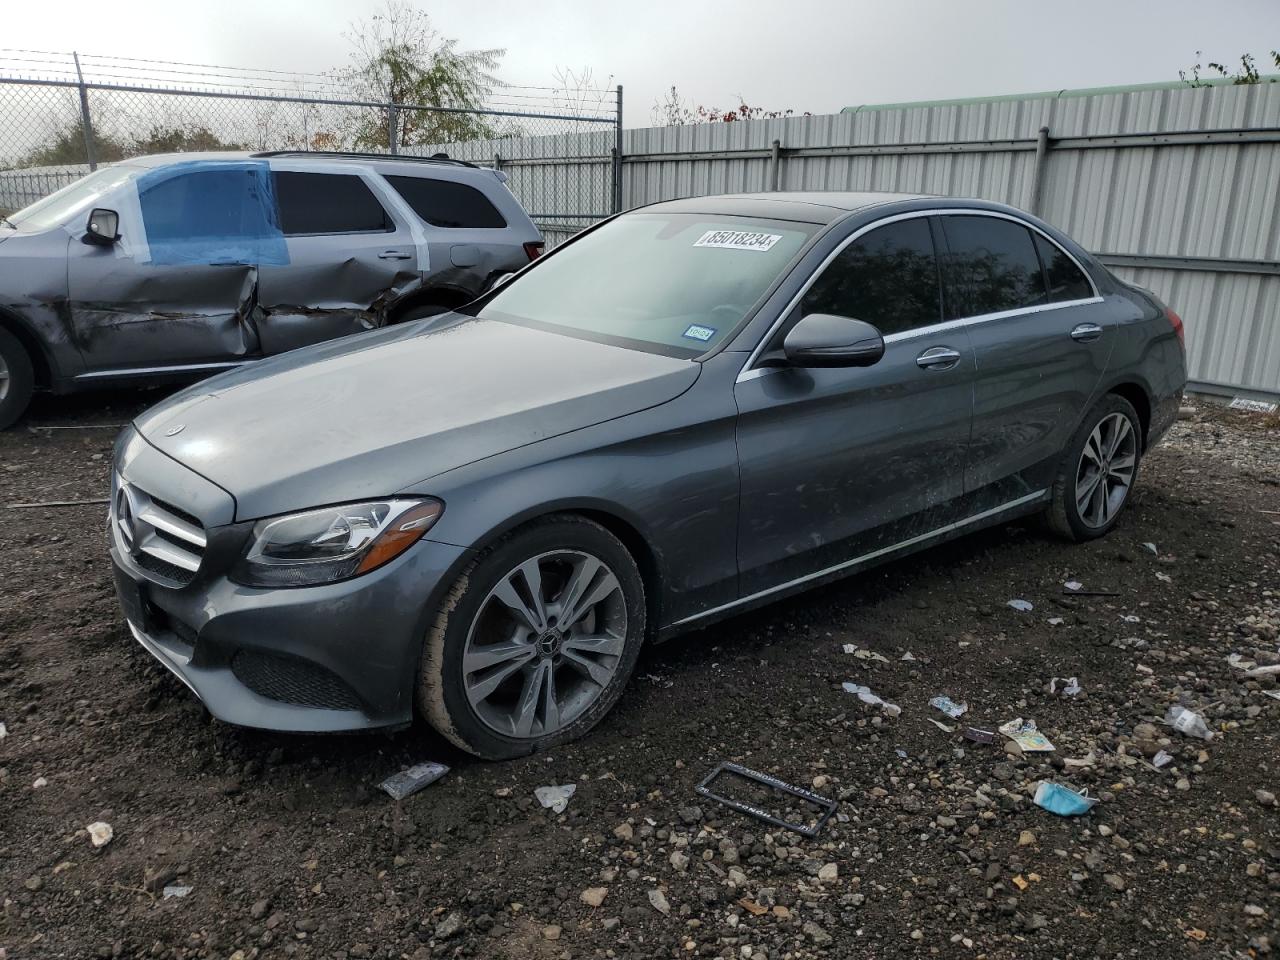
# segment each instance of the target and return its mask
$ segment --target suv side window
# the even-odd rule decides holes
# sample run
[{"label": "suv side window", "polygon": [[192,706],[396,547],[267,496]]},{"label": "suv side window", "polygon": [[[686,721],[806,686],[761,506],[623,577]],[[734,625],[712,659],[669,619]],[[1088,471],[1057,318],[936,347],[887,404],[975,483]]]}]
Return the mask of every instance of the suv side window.
[{"label": "suv side window", "polygon": [[386,176],[385,178],[421,219],[434,226],[446,228],[467,228],[500,229],[508,226],[505,218],[482,192],[468,185],[452,181],[410,176]]},{"label": "suv side window", "polygon": [[948,249],[943,258],[948,295],[948,311],[952,318],[977,316],[1041,305],[1047,302],[1044,276],[1029,228],[1009,220],[985,216],[948,215],[940,218]]},{"label": "suv side window", "polygon": [[800,314],[827,313],[862,320],[876,326],[884,336],[937,323],[941,320],[941,302],[938,269],[931,229],[927,218],[919,217],[896,222],[874,229],[848,245],[830,264],[804,296]]},{"label": "suv side window", "polygon": [[139,192],[140,207],[148,240],[152,245],[205,243],[238,238],[261,236],[274,231],[266,221],[269,208],[259,197],[259,183],[251,173],[228,165],[228,169],[179,172],[165,177],[159,170],[156,182],[142,185]]},{"label": "suv side window", "polygon": [[1093,289],[1089,281],[1082,271],[1063,250],[1037,232],[1034,236],[1035,245],[1047,277],[1049,301],[1055,303],[1086,299],[1093,296]]},{"label": "suv side window", "polygon": [[272,171],[282,230],[286,236],[388,232],[394,230],[394,225],[374,194],[360,176],[353,174],[312,173],[288,171]]}]

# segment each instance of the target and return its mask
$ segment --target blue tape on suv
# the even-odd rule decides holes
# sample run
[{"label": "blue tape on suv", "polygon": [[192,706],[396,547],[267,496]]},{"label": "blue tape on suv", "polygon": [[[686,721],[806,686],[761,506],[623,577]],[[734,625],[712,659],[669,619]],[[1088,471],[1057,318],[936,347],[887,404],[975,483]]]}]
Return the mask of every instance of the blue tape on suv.
[{"label": "blue tape on suv", "polygon": [[138,195],[152,263],[166,265],[225,264],[262,265],[289,265],[289,251],[280,224],[270,167],[266,161],[219,161],[185,161],[143,173],[137,180]]}]

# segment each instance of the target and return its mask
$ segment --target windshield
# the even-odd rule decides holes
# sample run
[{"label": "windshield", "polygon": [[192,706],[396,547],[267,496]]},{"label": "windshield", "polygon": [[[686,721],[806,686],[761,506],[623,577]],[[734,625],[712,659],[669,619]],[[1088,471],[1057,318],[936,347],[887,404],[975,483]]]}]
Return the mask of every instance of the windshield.
[{"label": "windshield", "polygon": [[739,323],[815,231],[818,225],[748,218],[694,214],[635,213],[614,220],[577,241],[502,289],[478,312],[480,317],[543,327],[608,342],[682,356],[695,356],[717,346]]},{"label": "windshield", "polygon": [[29,232],[38,232],[62,225],[79,213],[87,213],[103,196],[139,173],[139,168],[116,165],[101,169],[8,216],[9,223],[17,229]]}]

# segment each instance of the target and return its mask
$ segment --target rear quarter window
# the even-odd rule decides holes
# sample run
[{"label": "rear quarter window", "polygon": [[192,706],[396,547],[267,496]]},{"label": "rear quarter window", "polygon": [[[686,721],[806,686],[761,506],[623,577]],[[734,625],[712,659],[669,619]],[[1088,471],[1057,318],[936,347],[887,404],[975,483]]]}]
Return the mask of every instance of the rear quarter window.
[{"label": "rear quarter window", "polygon": [[410,176],[386,176],[386,180],[409,205],[420,218],[433,226],[445,228],[500,229],[507,226],[507,221],[487,197],[479,190],[468,185],[452,181]]}]

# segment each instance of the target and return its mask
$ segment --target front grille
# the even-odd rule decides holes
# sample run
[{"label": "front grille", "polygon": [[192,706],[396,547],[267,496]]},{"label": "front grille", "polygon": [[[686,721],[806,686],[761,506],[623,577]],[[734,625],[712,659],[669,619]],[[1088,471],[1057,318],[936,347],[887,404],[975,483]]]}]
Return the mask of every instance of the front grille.
[{"label": "front grille", "polygon": [[113,528],[122,549],[129,554],[138,566],[158,577],[181,586],[191,583],[200,567],[207,544],[205,530],[197,517],[154,496],[118,477],[111,509]]},{"label": "front grille", "polygon": [[241,650],[232,660],[232,672],[245,686],[262,696],[277,701],[296,705],[339,710],[357,710],[361,708],[360,700],[347,684],[329,670],[313,662],[294,657],[264,653],[259,651]]}]

